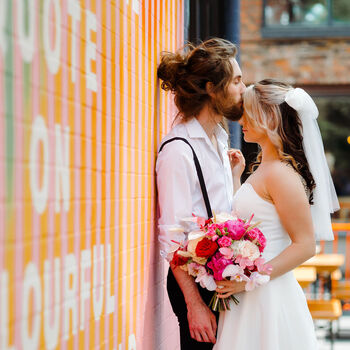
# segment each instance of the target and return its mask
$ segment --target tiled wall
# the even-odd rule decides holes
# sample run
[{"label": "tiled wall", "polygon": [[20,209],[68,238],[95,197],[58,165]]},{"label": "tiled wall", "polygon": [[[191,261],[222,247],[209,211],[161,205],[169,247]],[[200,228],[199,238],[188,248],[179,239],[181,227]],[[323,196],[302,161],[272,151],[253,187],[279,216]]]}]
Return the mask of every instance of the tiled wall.
[{"label": "tiled wall", "polygon": [[158,142],[169,128],[176,111],[169,97],[161,92],[156,77],[156,68],[160,50],[174,50],[183,44],[183,0],[1,0],[0,5],[0,277],[0,350],[37,349],[168,349],[178,349],[177,329],[164,289],[165,264],[158,258],[156,232],[154,164]]}]

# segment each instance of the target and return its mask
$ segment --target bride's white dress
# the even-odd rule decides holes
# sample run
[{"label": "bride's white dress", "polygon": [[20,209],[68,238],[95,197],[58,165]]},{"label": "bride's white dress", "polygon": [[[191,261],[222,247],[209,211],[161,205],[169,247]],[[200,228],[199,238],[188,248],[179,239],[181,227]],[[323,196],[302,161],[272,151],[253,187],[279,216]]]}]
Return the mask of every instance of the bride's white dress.
[{"label": "bride's white dress", "polygon": [[[217,341],[214,350],[313,350],[318,348],[312,319],[308,309],[306,299],[303,291],[291,271],[281,276],[272,280],[265,285],[258,287],[254,291],[235,294],[240,301],[238,305],[231,303],[231,310],[220,313],[217,337]],[[259,227],[267,239],[266,247],[262,256],[268,261],[280,254],[290,243],[290,239],[283,227],[278,216],[275,206],[258,195],[251,184],[245,182],[237,192],[234,199],[234,208],[239,217],[248,219],[254,212],[253,222],[261,221]]]}]

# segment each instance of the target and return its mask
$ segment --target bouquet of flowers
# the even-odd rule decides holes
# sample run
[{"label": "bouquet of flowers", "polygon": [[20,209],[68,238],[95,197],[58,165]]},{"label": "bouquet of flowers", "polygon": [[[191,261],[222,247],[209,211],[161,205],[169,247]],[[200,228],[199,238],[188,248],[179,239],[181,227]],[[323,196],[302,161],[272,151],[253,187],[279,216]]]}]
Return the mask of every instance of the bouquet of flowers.
[{"label": "bouquet of flowers", "polygon": [[[262,232],[257,227],[259,223],[251,224],[253,216],[247,221],[241,219],[226,213],[216,215],[208,220],[194,216],[184,221],[192,221],[197,223],[200,229],[189,233],[187,243],[173,242],[178,244],[176,250],[173,255],[172,262],[173,266],[178,266],[192,276],[196,278],[195,281],[205,288],[211,291],[216,290],[217,286],[215,281],[220,281],[226,279],[234,280],[238,282],[246,281],[245,291],[252,291],[256,286],[266,284],[269,280],[272,269],[270,265],[266,264],[261,255],[266,245],[266,239]],[[226,299],[218,298],[216,291],[209,305],[215,311],[230,310],[229,301],[231,298],[237,305],[239,301],[232,295]]]}]

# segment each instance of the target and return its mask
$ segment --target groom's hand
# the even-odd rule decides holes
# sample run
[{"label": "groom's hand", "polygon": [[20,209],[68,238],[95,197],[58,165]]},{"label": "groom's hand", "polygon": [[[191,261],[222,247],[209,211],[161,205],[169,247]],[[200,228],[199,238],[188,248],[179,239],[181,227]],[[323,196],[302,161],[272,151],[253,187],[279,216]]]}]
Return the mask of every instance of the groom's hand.
[{"label": "groom's hand", "polygon": [[215,316],[203,301],[197,301],[187,305],[188,311],[188,320],[191,337],[199,342],[207,342],[216,343],[216,333],[217,325]]},{"label": "groom's hand", "polygon": [[203,301],[199,292],[198,287],[192,276],[191,276],[185,271],[178,267],[174,267],[171,263],[171,267],[175,277],[184,295],[187,307],[187,315],[191,337],[199,342],[209,342],[216,343],[216,331],[217,327],[215,315],[211,311]]}]

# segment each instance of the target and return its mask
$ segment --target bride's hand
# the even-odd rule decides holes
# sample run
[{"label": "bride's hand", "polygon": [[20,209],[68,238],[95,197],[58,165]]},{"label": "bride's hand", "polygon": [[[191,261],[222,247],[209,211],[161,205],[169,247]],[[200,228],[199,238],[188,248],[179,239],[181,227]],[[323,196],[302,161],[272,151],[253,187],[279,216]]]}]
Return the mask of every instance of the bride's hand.
[{"label": "bride's hand", "polygon": [[245,168],[245,159],[242,153],[239,149],[229,149],[228,151],[228,155],[231,165],[232,173],[233,177],[237,177],[240,178]]},{"label": "bride's hand", "polygon": [[245,291],[245,286],[246,282],[241,282],[224,280],[222,281],[215,281],[218,286],[216,290],[218,298],[226,298],[232,295]]}]

